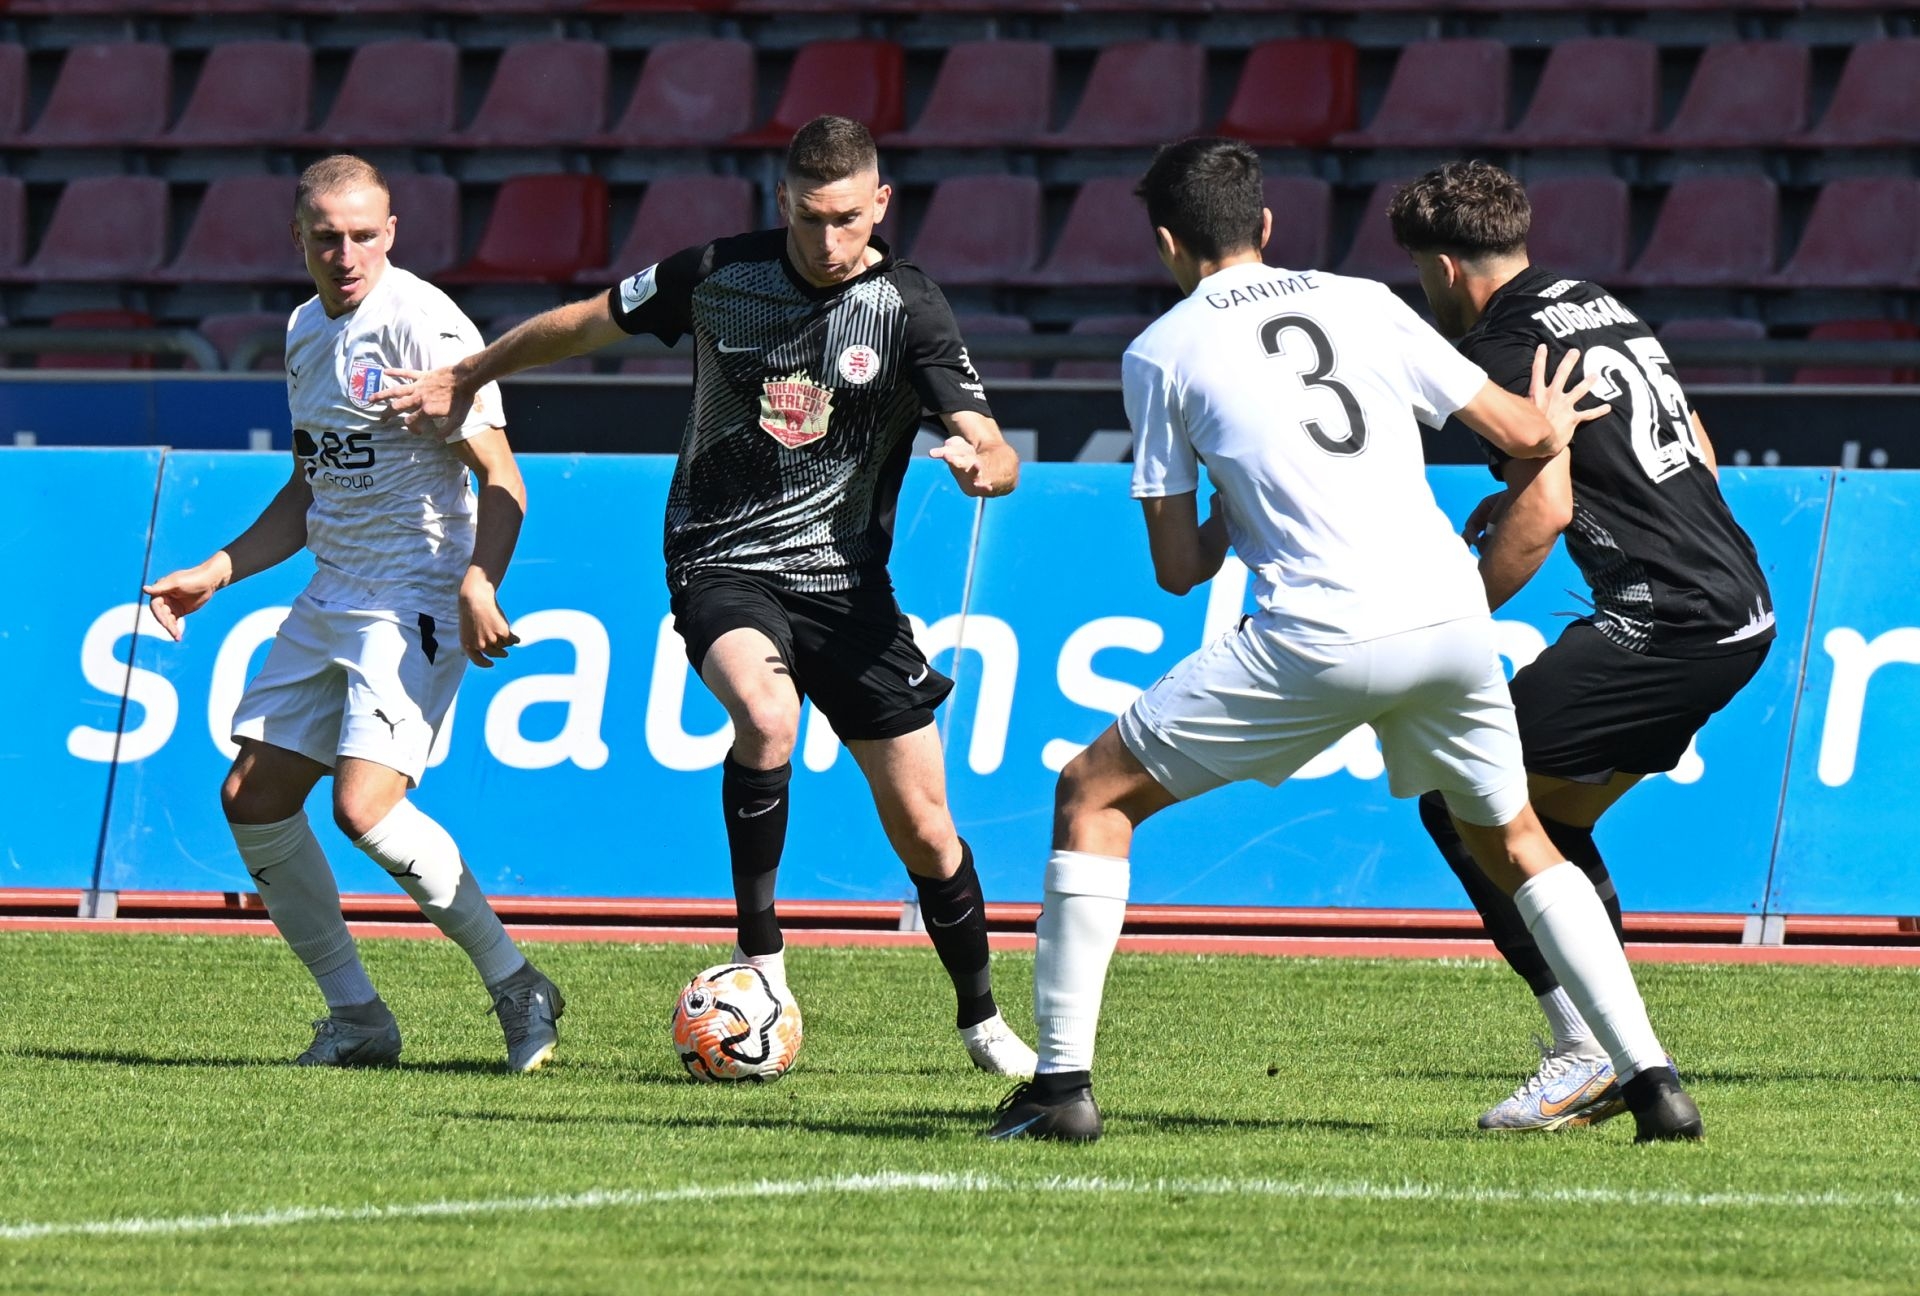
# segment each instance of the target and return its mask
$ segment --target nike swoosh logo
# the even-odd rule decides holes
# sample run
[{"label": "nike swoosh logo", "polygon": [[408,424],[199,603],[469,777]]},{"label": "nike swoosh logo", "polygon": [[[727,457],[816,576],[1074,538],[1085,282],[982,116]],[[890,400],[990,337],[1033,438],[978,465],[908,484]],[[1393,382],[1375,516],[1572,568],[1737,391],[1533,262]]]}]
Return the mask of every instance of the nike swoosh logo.
[{"label": "nike swoosh logo", "polygon": [[756,810],[750,811],[743,806],[736,811],[736,816],[742,819],[748,819],[762,816],[778,808],[780,802],[775,800]]},{"label": "nike swoosh logo", "polygon": [[929,915],[926,921],[932,926],[944,929],[953,927],[964,921],[973,914],[974,910],[971,906],[967,911],[949,923],[940,923]]},{"label": "nike swoosh logo", "polygon": [[1560,1115],[1589,1098],[1595,1093],[1595,1081],[1590,1081],[1559,1102],[1543,1099],[1540,1105],[1541,1113],[1550,1118]]},{"label": "nike swoosh logo", "polygon": [[930,671],[930,666],[923,666],[919,673],[907,679],[906,682],[909,687],[915,687],[922,683],[928,676]]},{"label": "nike swoosh logo", "polygon": [[1043,1116],[1036,1116],[1021,1124],[997,1133],[990,1133],[989,1137],[996,1140],[1013,1138],[1019,1135],[1041,1120]]},{"label": "nike swoosh logo", "polygon": [[761,351],[762,347],[755,346],[730,346],[722,341],[716,341],[716,349],[723,353],[744,353]]}]

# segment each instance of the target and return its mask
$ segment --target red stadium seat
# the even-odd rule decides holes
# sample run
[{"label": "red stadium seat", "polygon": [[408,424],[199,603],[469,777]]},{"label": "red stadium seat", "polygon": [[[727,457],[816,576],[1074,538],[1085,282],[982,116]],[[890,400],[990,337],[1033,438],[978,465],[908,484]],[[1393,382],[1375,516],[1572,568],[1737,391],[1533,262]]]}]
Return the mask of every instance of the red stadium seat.
[{"label": "red stadium seat", "polygon": [[1272,231],[1264,254],[1267,263],[1292,269],[1320,268],[1326,265],[1330,254],[1329,241],[1332,202],[1331,187],[1326,181],[1310,176],[1268,176],[1263,183],[1263,202],[1272,215]]},{"label": "red stadium seat", "polygon": [[863,122],[876,136],[898,131],[904,125],[905,67],[903,49],[892,41],[875,39],[817,41],[800,49],[772,116],[762,127],[735,136],[729,143],[746,148],[784,148],[801,125],[821,114],[843,115]]},{"label": "red stadium seat", "polygon": [[1035,178],[1006,175],[977,175],[949,178],[937,187],[913,243],[912,259],[940,283],[953,285],[1010,283],[1033,271],[1040,261],[1043,223],[1041,185]]},{"label": "red stadium seat", "polygon": [[1627,270],[1630,251],[1630,198],[1627,183],[1608,174],[1541,179],[1527,187],[1533,213],[1528,245],[1531,261],[1554,272],[1607,284],[1619,278]]},{"label": "red stadium seat", "polygon": [[25,125],[28,96],[27,58],[25,48],[17,43],[0,44],[0,142],[11,142],[20,136]]},{"label": "red stadium seat", "polygon": [[152,142],[164,131],[170,111],[171,81],[170,52],[167,45],[125,42],[72,47],[65,58],[44,110],[25,137],[31,146],[117,146]]},{"label": "red stadium seat", "polygon": [[[1741,317],[1689,318],[1669,320],[1656,331],[1662,340],[1701,340],[1705,341],[1764,340],[1768,334],[1765,325],[1759,320]],[[1707,385],[1757,384],[1765,380],[1761,366],[1677,366],[1675,372],[1684,387]]]},{"label": "red stadium seat", "polygon": [[1029,144],[1050,129],[1055,77],[1053,46],[1045,41],[991,40],[958,43],[948,51],[920,116],[911,129],[882,139],[885,146],[977,148]]},{"label": "red stadium seat", "polygon": [[[253,370],[277,371],[284,367],[284,342],[289,312],[262,312],[249,311],[211,314],[201,318],[198,331],[213,344],[223,364],[231,366],[237,351],[243,344],[259,339],[273,342],[256,357],[249,367]],[[191,361],[186,367],[195,367]]]},{"label": "red stadium seat", "polygon": [[1775,183],[1761,175],[1696,177],[1677,180],[1668,191],[1645,249],[1623,282],[1645,286],[1674,287],[1734,287],[1762,283],[1773,271],[1777,244],[1778,204]]},{"label": "red stadium seat", "polygon": [[753,47],[740,39],[691,39],[661,43],[650,51],[632,95],[617,124],[592,142],[611,147],[682,147],[720,144],[750,126],[755,94]]},{"label": "red stadium seat", "polygon": [[693,175],[664,177],[648,185],[626,238],[609,264],[579,272],[574,281],[603,287],[658,262],[672,253],[755,227],[753,185],[742,177]]},{"label": "red stadium seat", "polygon": [[[1155,321],[1153,316],[1129,315],[1089,316],[1076,319],[1068,331],[1073,336],[1122,336],[1130,340]],[[1055,380],[1120,382],[1121,365],[1118,359],[1110,360],[1063,360],[1055,362],[1051,375]]]},{"label": "red stadium seat", "polygon": [[1647,146],[1666,148],[1750,147],[1775,145],[1806,129],[1811,65],[1809,47],[1792,41],[1749,41],[1709,45],[1692,79],[1674,119],[1664,130],[1646,139]]},{"label": "red stadium seat", "polygon": [[1577,147],[1635,143],[1650,134],[1655,127],[1660,85],[1657,47],[1650,40],[1611,37],[1569,39],[1552,47],[1536,91],[1519,124],[1497,141],[1511,147]]},{"label": "red stadium seat", "polygon": [[391,257],[394,263],[429,279],[454,264],[459,259],[461,239],[459,186],[450,176],[392,172],[384,174],[391,192],[391,211],[399,218]]},{"label": "red stadium seat", "polygon": [[25,189],[23,181],[16,177],[0,177],[0,278],[10,278],[24,259],[27,239],[27,227]]},{"label": "red stadium seat", "polygon": [[1905,176],[1847,178],[1830,181],[1820,192],[1798,247],[1785,266],[1768,281],[1771,286],[1798,287],[1920,288],[1920,180]]},{"label": "red stadium seat", "polygon": [[594,175],[551,174],[512,177],[501,185],[478,248],[470,262],[442,278],[448,282],[567,282],[582,270],[600,263],[606,254],[608,197],[604,180]]},{"label": "red stadium seat", "polygon": [[308,138],[311,144],[332,148],[443,143],[453,132],[457,114],[459,58],[457,46],[448,41],[390,40],[363,45],[355,51],[342,84],[324,123]]},{"label": "red stadium seat", "polygon": [[167,239],[168,195],[166,182],[152,177],[102,176],[72,180],[62,191],[40,244],[31,260],[16,273],[19,278],[37,281],[115,282],[141,278],[155,271],[165,260]]},{"label": "red stadium seat", "polygon": [[1853,47],[1826,112],[1816,126],[1794,142],[1811,146],[1883,146],[1920,144],[1920,37],[1870,39]]},{"label": "red stadium seat", "polygon": [[[1413,43],[1403,50],[1378,110],[1364,130],[1340,134],[1333,142],[1340,147],[1428,147],[1472,145],[1504,130],[1507,124],[1510,71],[1507,45],[1490,39],[1438,39]],[[1473,87],[1473,93],[1462,93],[1462,87]]]},{"label": "red stadium seat", "polygon": [[1067,148],[1155,145],[1197,133],[1204,109],[1205,52],[1200,45],[1173,41],[1136,41],[1111,44],[1099,52],[1078,105],[1063,130],[1035,141],[1048,147]]},{"label": "red stadium seat", "polygon": [[307,283],[305,265],[289,234],[295,184],[293,177],[249,175],[217,178],[207,188],[177,256],[156,278],[168,282]]},{"label": "red stadium seat", "polygon": [[1393,197],[1407,181],[1387,181],[1376,185],[1370,193],[1363,211],[1357,222],[1354,239],[1338,269],[1339,274],[1368,278],[1395,286],[1412,285],[1418,283],[1418,275],[1408,253],[1394,241],[1386,211]]},{"label": "red stadium seat", "polygon": [[[1216,131],[1264,147],[1320,147],[1357,125],[1358,76],[1356,48],[1348,41],[1319,39],[1287,39],[1264,42],[1251,48],[1231,102]],[[1190,132],[1172,132],[1161,139]]]},{"label": "red stadium seat", "polygon": [[285,142],[298,136],[308,127],[313,69],[311,52],[304,43],[273,41],[236,41],[213,46],[183,114],[163,140],[170,145],[201,146],[242,146]]},{"label": "red stadium seat", "polygon": [[[151,370],[154,366],[151,353],[83,352],[66,353],[42,352],[36,358],[36,367],[44,369],[125,370]],[[77,329],[152,329],[156,321],[145,312],[117,309],[64,312],[54,315],[49,321],[49,327]]]},{"label": "red stadium seat", "polygon": [[[1874,319],[1830,321],[1816,325],[1809,331],[1808,340],[1845,341],[1899,341],[1920,339],[1920,325],[1898,320]],[[1910,368],[1892,369],[1804,367],[1796,371],[1793,381],[1798,384],[1866,385],[1909,384],[1920,380],[1920,372]]]},{"label": "red stadium seat", "polygon": [[1133,194],[1134,176],[1093,179],[1083,184],[1075,197],[1051,254],[1037,271],[1021,277],[1021,282],[1042,285],[1125,286],[1162,286],[1171,282],[1157,255],[1143,205]]},{"label": "red stadium seat", "polygon": [[[994,314],[962,314],[956,316],[956,323],[963,339],[986,334],[1031,335],[1032,323],[1025,316]],[[1030,380],[1033,376],[1032,362],[1021,360],[990,360],[969,356],[976,370],[985,380]]]},{"label": "red stadium seat", "polygon": [[596,41],[559,40],[518,43],[507,47],[474,120],[453,141],[465,147],[523,147],[582,143],[599,134],[604,123],[608,62],[607,49]]}]

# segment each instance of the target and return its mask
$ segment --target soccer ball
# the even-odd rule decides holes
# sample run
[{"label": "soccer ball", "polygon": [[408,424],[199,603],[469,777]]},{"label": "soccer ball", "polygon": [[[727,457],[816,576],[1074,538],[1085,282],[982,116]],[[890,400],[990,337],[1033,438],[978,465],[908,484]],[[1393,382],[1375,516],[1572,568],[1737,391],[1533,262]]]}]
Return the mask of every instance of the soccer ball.
[{"label": "soccer ball", "polygon": [[690,1077],[702,1082],[772,1082],[785,1073],[797,1057],[803,1040],[800,1008],[785,987],[775,985],[759,970],[747,964],[722,964],[699,972],[681,992],[672,1015],[673,1044]]}]

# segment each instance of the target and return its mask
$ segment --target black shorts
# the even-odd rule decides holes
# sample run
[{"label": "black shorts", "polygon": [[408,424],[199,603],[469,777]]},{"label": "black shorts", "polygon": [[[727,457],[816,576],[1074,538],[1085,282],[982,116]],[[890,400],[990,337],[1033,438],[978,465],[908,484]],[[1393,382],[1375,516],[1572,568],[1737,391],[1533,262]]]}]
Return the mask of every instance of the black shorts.
[{"label": "black shorts", "polygon": [[1583,783],[1605,783],[1617,773],[1646,775],[1671,770],[1678,764],[1694,735],[1756,675],[1769,652],[1770,641],[1723,656],[1703,658],[1651,657],[1620,647],[1588,623],[1576,623],[1512,680],[1511,689],[1527,772]]},{"label": "black shorts", "polygon": [[793,591],[752,573],[708,569],[694,572],[671,596],[670,608],[696,674],[714,643],[729,630],[755,628],[772,639],[803,697],[811,699],[843,740],[875,740],[897,737],[925,727],[953,688],[953,681],[929,665],[889,587],[870,587],[815,593]]}]

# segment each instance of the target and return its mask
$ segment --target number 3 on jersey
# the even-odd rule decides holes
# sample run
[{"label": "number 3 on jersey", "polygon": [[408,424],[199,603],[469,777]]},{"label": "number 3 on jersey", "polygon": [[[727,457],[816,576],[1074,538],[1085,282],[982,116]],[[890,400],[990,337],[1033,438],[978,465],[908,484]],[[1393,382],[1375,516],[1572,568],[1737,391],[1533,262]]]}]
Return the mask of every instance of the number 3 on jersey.
[{"label": "number 3 on jersey", "polygon": [[1625,340],[1628,355],[1608,346],[1595,346],[1584,351],[1584,376],[1594,379],[1593,397],[1611,403],[1616,414],[1621,413],[1621,400],[1626,399],[1631,449],[1650,480],[1660,482],[1705,459],[1692,428],[1691,412],[1681,387],[1670,371],[1670,361],[1655,338],[1642,337]]},{"label": "number 3 on jersey", "polygon": [[1303,419],[1300,425],[1318,447],[1329,454],[1346,457],[1360,454],[1367,446],[1368,432],[1359,403],[1349,388],[1331,376],[1336,360],[1331,341],[1319,323],[1305,315],[1284,315],[1267,320],[1259,326],[1258,337],[1263,350],[1268,356],[1295,356],[1287,347],[1287,334],[1296,333],[1304,338],[1312,350],[1309,366],[1296,372],[1303,389],[1324,388],[1338,396],[1347,423],[1346,436],[1330,436],[1318,419]]}]

